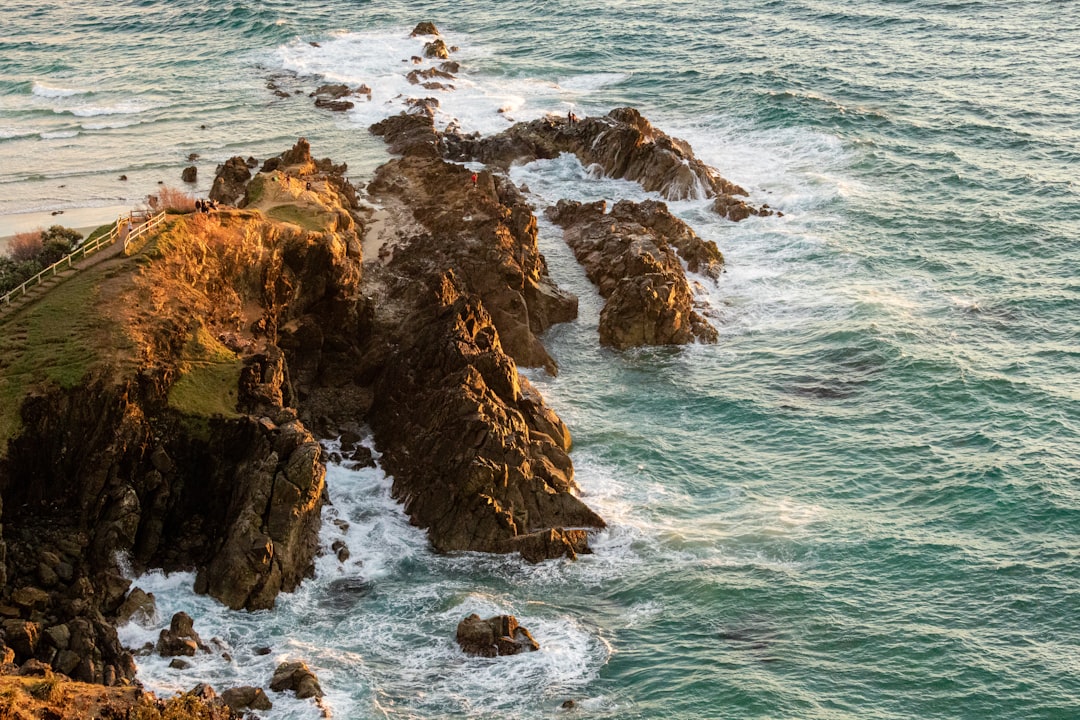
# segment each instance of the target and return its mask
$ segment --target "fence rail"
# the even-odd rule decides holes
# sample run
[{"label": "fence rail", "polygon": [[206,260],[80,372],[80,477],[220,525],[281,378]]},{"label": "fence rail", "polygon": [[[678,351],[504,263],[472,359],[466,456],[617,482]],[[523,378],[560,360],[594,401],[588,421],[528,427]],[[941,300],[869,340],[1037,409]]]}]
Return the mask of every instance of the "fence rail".
[{"label": "fence rail", "polygon": [[73,263],[113,244],[123,236],[123,250],[127,250],[132,241],[156,228],[164,221],[165,211],[154,214],[148,211],[134,211],[118,217],[109,232],[84,243],[65,257],[41,271],[4,295],[0,299],[0,309],[10,306],[15,300],[25,295],[28,291],[48,278],[56,275],[63,270],[73,267]]}]

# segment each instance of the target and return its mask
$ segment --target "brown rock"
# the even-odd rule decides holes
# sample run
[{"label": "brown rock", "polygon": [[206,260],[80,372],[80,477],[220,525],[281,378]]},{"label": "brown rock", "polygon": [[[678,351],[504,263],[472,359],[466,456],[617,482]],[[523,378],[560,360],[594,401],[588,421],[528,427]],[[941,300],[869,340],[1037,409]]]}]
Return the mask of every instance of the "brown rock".
[{"label": "brown rock", "polygon": [[447,137],[446,157],[457,160],[477,160],[502,167],[539,158],[553,158],[564,152],[576,154],[585,166],[597,165],[609,176],[638,182],[644,189],[661,193],[667,200],[704,199],[720,196],[746,196],[745,190],[721,177],[716,171],[696,158],[690,145],[655,128],[633,108],[619,108],[602,117],[589,117],[570,124],[563,118],[549,117],[516,125],[504,132],[489,138]]},{"label": "brown rock", "polygon": [[293,691],[298,699],[304,699],[313,697],[318,698],[324,697],[316,675],[301,661],[283,663],[276,668],[270,683],[270,689],[278,692]]},{"label": "brown rock", "polygon": [[425,58],[430,58],[449,59],[449,49],[441,38],[425,44],[423,53]]},{"label": "brown rock", "polygon": [[3,626],[5,642],[15,653],[17,658],[27,659],[35,654],[41,635],[40,626],[36,623],[18,619],[4,620]]},{"label": "brown rock", "polygon": [[42,610],[48,606],[50,598],[48,593],[38,588],[29,586],[25,586],[16,590],[11,593],[10,599],[12,603],[26,612],[31,613]]},{"label": "brown rock", "polygon": [[415,37],[425,35],[431,35],[436,36],[440,34],[436,26],[431,22],[425,21],[417,24],[410,34],[410,37]]},{"label": "brown rock", "polygon": [[209,652],[209,648],[204,644],[198,634],[194,631],[192,618],[184,612],[178,612],[172,617],[169,629],[161,631],[156,648],[157,652],[164,657],[183,656],[194,656],[198,651]]},{"label": "brown rock", "polygon": [[19,675],[26,677],[48,677],[53,674],[49,665],[36,659],[32,658],[22,664],[19,670]]},{"label": "brown rock", "polygon": [[619,349],[639,346],[684,344],[695,341],[716,342],[718,333],[694,309],[693,294],[675,250],[685,252],[694,267],[711,275],[718,275],[722,267],[722,258],[714,244],[701,241],[690,228],[670,214],[663,203],[619,201],[608,215],[603,202],[587,204],[561,200],[547,215],[564,229],[564,238],[586,270],[587,275],[607,300],[601,313],[599,330],[601,344]]},{"label": "brown rock", "polygon": [[243,157],[237,156],[231,158],[223,165],[219,167],[209,194],[209,199],[227,205],[236,205],[243,196],[246,187],[251,178],[251,173]]},{"label": "brown rock", "polygon": [[337,112],[343,112],[351,109],[356,106],[353,102],[341,100],[332,100],[321,98],[315,99],[315,106],[319,108]]},{"label": "brown rock", "polygon": [[156,602],[153,593],[148,593],[137,587],[132,589],[116,612],[116,626],[122,626],[132,621],[143,623],[152,620],[156,613]]},{"label": "brown rock", "polygon": [[220,695],[224,704],[236,711],[249,709],[254,710],[271,710],[273,705],[261,687],[242,686],[226,690]]},{"label": "brown rock", "polygon": [[471,655],[486,657],[494,657],[498,655],[509,655],[539,650],[539,645],[525,628],[519,626],[515,617],[510,615],[505,615],[482,619],[477,614],[471,614],[459,623],[456,633],[456,640],[464,652]]},{"label": "brown rock", "polygon": [[325,84],[318,87],[310,96],[313,97],[322,97],[328,99],[339,99],[351,94],[351,90],[346,84]]},{"label": "brown rock", "polygon": [[197,175],[198,171],[196,166],[192,165],[187,167],[182,171],[181,178],[183,182],[190,183],[195,183],[197,180]]}]

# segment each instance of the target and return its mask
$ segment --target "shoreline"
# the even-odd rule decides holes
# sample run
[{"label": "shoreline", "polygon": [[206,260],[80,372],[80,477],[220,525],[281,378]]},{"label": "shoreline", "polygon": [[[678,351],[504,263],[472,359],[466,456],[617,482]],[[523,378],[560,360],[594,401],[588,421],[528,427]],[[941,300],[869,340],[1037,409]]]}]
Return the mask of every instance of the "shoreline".
[{"label": "shoreline", "polygon": [[86,207],[67,209],[55,215],[50,211],[37,211],[0,215],[0,254],[4,251],[12,237],[19,233],[48,228],[54,225],[59,225],[75,229],[85,237],[100,226],[114,221],[118,216],[133,209],[128,205],[111,205],[96,207]]}]

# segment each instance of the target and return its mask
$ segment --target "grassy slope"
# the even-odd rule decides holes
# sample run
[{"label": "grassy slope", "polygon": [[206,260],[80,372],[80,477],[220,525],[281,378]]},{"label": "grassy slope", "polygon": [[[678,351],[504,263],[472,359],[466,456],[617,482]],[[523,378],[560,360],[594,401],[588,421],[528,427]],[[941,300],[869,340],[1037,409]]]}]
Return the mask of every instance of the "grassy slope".
[{"label": "grassy slope", "polygon": [[19,409],[22,398],[34,388],[52,385],[67,389],[79,384],[90,369],[116,354],[131,350],[116,322],[99,314],[97,303],[99,285],[109,274],[109,270],[100,266],[82,271],[51,289],[47,295],[28,306],[0,320],[0,445],[4,444],[20,428]]}]

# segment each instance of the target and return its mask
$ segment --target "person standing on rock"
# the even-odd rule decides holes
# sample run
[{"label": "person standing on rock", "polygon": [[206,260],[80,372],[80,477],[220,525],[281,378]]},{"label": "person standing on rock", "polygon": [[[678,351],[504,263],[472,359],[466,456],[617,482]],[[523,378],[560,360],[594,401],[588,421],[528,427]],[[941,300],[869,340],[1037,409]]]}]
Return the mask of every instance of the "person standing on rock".
[{"label": "person standing on rock", "polygon": [[474,171],[471,176],[471,182],[473,187],[477,187],[478,178],[478,174]]}]

